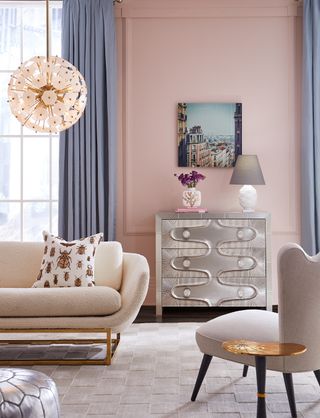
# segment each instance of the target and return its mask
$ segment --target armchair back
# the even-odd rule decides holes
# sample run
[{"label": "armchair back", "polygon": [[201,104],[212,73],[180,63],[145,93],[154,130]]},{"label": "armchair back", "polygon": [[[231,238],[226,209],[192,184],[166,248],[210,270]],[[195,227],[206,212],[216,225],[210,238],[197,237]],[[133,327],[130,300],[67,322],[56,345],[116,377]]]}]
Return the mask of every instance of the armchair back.
[{"label": "armchair back", "polygon": [[289,243],[280,250],[278,257],[279,304],[279,322],[280,338],[281,342],[291,342],[303,344],[307,347],[306,353],[296,357],[284,357],[285,368],[294,371],[307,371],[320,369],[320,253],[312,257],[307,255],[299,245],[295,244]]}]

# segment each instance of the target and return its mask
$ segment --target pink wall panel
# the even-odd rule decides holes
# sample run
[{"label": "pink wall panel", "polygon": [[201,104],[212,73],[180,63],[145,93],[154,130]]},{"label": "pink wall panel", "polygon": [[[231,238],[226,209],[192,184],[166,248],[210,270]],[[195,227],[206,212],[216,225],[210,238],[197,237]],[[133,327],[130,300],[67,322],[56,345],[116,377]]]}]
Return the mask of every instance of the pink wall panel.
[{"label": "pink wall panel", "polygon": [[[183,171],[177,167],[176,106],[178,101],[211,102],[229,102],[239,101],[243,103],[243,153],[258,154],[266,181],[266,186],[258,186],[258,208],[272,213],[274,303],[277,303],[276,255],[280,246],[287,241],[299,241],[299,128],[301,41],[301,21],[295,1],[231,0],[189,0],[184,3],[179,0],[124,0],[123,6],[117,8],[119,79],[119,158],[117,239],[122,242],[125,250],[139,252],[147,256],[151,269],[151,282],[146,304],[155,304],[154,214],[161,210],[170,210],[181,205],[182,188],[172,173]],[[202,169],[207,178],[200,186],[204,205],[211,210],[240,210],[237,201],[238,187],[229,185],[231,169]]]}]

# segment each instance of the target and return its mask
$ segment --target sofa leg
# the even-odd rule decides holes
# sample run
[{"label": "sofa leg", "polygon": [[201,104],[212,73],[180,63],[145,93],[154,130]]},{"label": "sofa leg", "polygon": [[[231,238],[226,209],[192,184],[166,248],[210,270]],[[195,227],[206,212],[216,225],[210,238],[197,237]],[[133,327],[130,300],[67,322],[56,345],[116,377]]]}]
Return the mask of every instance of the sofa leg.
[{"label": "sofa leg", "polygon": [[110,365],[111,364],[112,354],[112,341],[111,330],[110,328],[106,330],[106,356],[105,361],[106,359],[106,365]]},{"label": "sofa leg", "polygon": [[292,375],[291,373],[283,373],[283,376],[286,388],[288,399],[290,407],[291,415],[294,418],[298,417],[297,416],[296,406],[295,401],[294,388],[293,384]]},{"label": "sofa leg", "polygon": [[111,365],[112,360],[117,348],[120,341],[120,333],[118,333],[116,334],[116,338],[112,338],[112,332],[110,328],[109,331],[107,329],[107,339],[105,363],[107,365]]},{"label": "sofa leg", "polygon": [[248,365],[244,365],[243,369],[243,373],[242,376],[245,377],[246,377],[248,372],[248,368],[249,366]]},{"label": "sofa leg", "polygon": [[205,354],[204,354],[201,365],[199,371],[198,375],[194,388],[191,399],[191,401],[195,401],[200,388],[207,371],[208,368],[212,359],[212,356]]},{"label": "sofa leg", "polygon": [[[74,328],[67,328],[62,329],[0,329],[0,345],[28,345],[32,344],[48,346],[52,344],[74,345],[89,344],[97,344],[106,346],[106,356],[102,359],[18,359],[0,359],[0,367],[5,366],[21,366],[25,365],[29,366],[36,365],[110,365],[120,340],[120,333],[117,333],[115,338],[112,338],[112,330],[109,328],[82,329]],[[104,334],[103,338],[89,338],[81,339],[77,338],[39,339],[1,339],[1,333],[9,334],[28,333],[48,334],[49,333],[69,334],[76,333],[102,333]]]},{"label": "sofa leg", "polygon": [[120,333],[117,333],[115,339],[112,338],[112,333],[111,329],[107,329],[106,334],[106,353],[105,364],[107,365],[111,365],[111,363],[113,356],[115,353],[118,345],[120,341]]}]

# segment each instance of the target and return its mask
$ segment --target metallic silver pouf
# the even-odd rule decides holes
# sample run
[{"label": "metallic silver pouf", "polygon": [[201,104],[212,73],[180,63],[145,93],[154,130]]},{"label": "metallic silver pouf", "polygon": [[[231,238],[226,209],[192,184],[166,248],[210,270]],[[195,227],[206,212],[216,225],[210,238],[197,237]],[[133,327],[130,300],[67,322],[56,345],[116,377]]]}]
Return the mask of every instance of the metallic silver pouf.
[{"label": "metallic silver pouf", "polygon": [[32,370],[9,368],[0,368],[0,418],[58,418],[60,409],[57,389],[54,381],[43,373]]}]

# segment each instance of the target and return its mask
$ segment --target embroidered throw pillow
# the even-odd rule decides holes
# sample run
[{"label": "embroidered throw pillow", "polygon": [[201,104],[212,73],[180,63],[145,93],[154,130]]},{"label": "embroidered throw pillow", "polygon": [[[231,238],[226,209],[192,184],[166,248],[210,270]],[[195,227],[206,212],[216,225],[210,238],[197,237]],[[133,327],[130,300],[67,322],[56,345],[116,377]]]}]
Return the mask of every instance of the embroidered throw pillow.
[{"label": "embroidered throw pillow", "polygon": [[45,243],[44,252],[39,274],[36,281],[32,287],[79,287],[94,286],[94,258],[96,249],[103,237],[102,233],[81,239],[68,242],[43,230],[43,235]]}]

